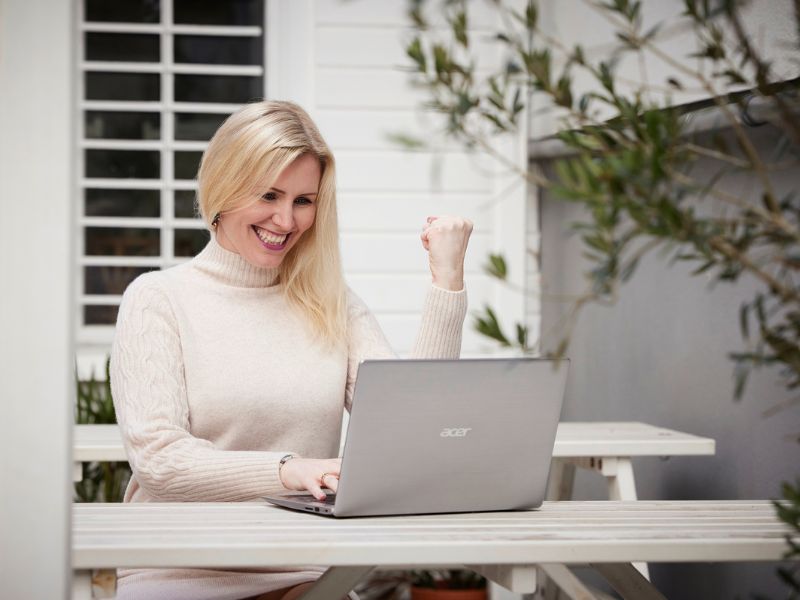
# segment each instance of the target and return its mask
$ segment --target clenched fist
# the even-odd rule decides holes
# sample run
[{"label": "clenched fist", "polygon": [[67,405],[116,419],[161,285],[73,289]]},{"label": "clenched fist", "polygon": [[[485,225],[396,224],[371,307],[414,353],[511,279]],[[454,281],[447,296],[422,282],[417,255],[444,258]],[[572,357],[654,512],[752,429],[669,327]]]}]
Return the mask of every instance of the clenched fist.
[{"label": "clenched fist", "polygon": [[429,216],[420,237],[424,248],[429,254],[429,263],[434,285],[452,291],[458,291],[463,289],[464,259],[469,239],[474,225],[469,220],[453,216]]}]

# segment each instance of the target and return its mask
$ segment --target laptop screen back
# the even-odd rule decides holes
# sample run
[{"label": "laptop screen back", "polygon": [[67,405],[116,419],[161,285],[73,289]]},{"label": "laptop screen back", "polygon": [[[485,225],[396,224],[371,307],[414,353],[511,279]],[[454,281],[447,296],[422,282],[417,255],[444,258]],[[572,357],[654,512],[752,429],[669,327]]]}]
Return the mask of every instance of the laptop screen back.
[{"label": "laptop screen back", "polygon": [[568,360],[520,359],[412,360],[363,361],[359,369],[335,508],[335,516],[352,516],[522,509],[540,505],[544,496],[566,380]]}]

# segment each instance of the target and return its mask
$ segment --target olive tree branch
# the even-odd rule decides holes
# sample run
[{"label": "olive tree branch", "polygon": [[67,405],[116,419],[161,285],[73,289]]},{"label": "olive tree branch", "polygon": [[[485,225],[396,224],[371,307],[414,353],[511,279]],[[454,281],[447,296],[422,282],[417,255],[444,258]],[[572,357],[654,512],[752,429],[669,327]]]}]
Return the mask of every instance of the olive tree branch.
[{"label": "olive tree branch", "polygon": [[[700,73],[686,67],[649,40],[640,36],[635,32],[631,32],[631,39],[650,51],[656,56],[669,65],[687,76],[696,80],[710,95],[712,99],[728,120],[741,146],[750,159],[752,167],[765,189],[765,199],[771,211],[776,213],[780,213],[772,183],[767,173],[763,163],[755,148],[743,130],[739,121],[730,109],[728,103],[723,101],[720,93],[708,79]],[[623,30],[627,28],[626,23],[609,14],[597,0],[582,0],[590,7],[613,25]]]}]

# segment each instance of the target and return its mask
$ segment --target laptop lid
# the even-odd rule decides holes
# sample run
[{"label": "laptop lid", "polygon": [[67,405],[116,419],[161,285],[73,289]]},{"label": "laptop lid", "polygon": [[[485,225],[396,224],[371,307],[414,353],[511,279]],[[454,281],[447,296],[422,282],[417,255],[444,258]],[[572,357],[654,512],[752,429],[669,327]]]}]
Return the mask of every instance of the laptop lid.
[{"label": "laptop lid", "polygon": [[339,517],[508,510],[535,507],[543,502],[566,381],[569,359],[497,358],[489,359],[431,360],[368,360],[360,363],[333,514]]}]

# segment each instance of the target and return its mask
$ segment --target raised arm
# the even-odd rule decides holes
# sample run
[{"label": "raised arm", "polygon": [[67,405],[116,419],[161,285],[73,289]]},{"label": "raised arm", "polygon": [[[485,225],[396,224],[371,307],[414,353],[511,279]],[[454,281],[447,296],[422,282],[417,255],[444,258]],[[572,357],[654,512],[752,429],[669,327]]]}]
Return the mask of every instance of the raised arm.
[{"label": "raised arm", "polygon": [[[410,357],[415,358],[458,358],[460,354],[463,325],[466,314],[467,300],[463,277],[464,271],[464,258],[472,226],[472,222],[456,217],[429,217],[423,229],[421,240],[428,253],[433,284],[425,300],[420,327]],[[348,373],[346,395],[346,405],[349,411],[359,361],[366,359],[392,358],[396,356],[391,348],[374,316],[360,298],[351,292],[348,301]]]},{"label": "raised arm", "polygon": [[189,430],[189,412],[183,370],[183,357],[177,325],[169,300],[153,274],[140,277],[125,291],[119,313],[111,359],[111,384],[116,412],[127,454],[136,482],[155,499],[169,501],[232,501],[249,500],[271,492],[284,490],[278,474],[279,460],[289,452],[229,451],[217,449],[210,441],[193,437]]}]

